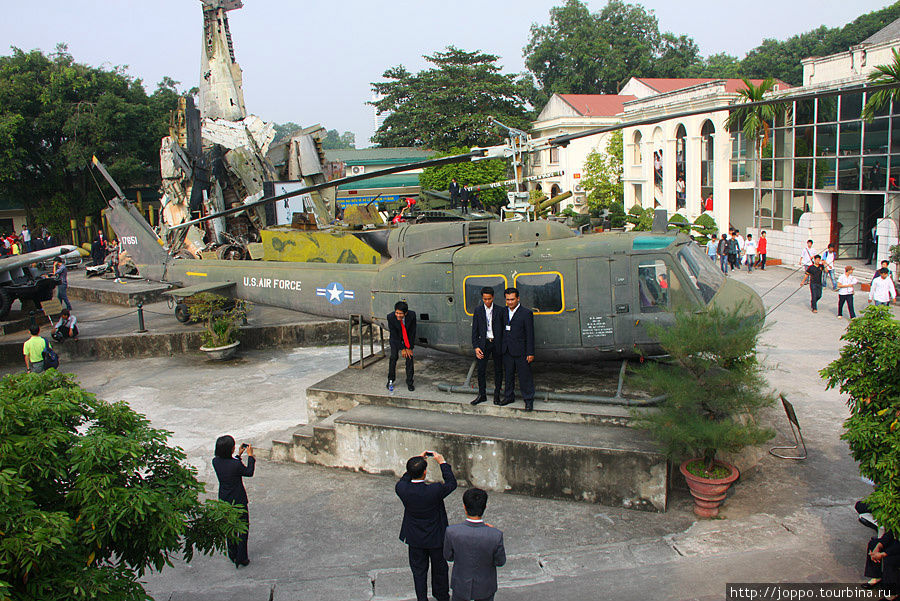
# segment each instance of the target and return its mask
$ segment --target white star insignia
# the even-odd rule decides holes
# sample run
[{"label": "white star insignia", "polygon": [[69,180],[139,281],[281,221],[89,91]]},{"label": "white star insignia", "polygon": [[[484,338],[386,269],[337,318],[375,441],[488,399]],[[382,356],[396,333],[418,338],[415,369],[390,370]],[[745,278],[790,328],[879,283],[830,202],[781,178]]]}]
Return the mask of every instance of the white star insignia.
[{"label": "white star insignia", "polygon": [[333,285],[331,289],[327,289],[329,296],[329,301],[333,300],[336,301],[340,301],[341,297],[342,290],[337,287],[337,285]]}]

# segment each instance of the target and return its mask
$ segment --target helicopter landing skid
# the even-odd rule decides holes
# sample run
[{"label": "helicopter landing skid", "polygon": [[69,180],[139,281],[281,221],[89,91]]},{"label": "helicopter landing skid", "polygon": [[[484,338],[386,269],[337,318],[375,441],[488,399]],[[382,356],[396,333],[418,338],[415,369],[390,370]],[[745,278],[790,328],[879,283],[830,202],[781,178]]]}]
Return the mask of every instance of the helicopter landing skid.
[{"label": "helicopter landing skid", "polygon": [[[623,358],[619,371],[616,393],[613,397],[537,390],[535,394],[535,400],[595,403],[601,404],[640,407],[651,407],[659,404],[666,397],[660,396],[644,399],[634,399],[623,396],[623,392],[628,360]],[[473,360],[469,368],[465,381],[462,385],[455,385],[444,383],[437,383],[438,389],[445,392],[465,394],[470,394],[474,391],[471,384],[472,376],[477,364],[477,360]],[[488,395],[493,394],[493,389],[487,391]]]}]

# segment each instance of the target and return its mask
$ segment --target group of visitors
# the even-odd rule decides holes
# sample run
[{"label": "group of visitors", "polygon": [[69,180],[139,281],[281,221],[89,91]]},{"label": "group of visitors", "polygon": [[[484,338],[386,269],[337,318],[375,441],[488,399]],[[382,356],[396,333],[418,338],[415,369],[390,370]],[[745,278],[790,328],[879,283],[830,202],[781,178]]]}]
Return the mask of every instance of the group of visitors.
[{"label": "group of visitors", "polygon": [[[482,302],[474,309],[472,323],[472,342],[478,367],[478,396],[470,402],[473,406],[487,401],[486,372],[488,359],[493,358],[494,376],[493,403],[503,407],[515,402],[514,391],[516,373],[524,402],[525,411],[532,411],[535,392],[531,368],[535,351],[534,322],[533,311],[521,305],[517,288],[511,287],[504,290],[505,309],[494,304],[494,288],[485,286],[481,291]],[[396,376],[396,365],[401,355],[405,359],[406,383],[409,391],[415,391],[413,356],[416,338],[416,313],[410,310],[406,301],[397,301],[394,312],[386,316],[389,333],[390,353],[387,388],[390,393],[394,391]]]},{"label": "group of visitors", "polygon": [[749,273],[754,267],[764,270],[766,265],[767,249],[766,231],[761,231],[759,241],[754,240],[752,234],[748,234],[745,239],[737,229],[731,228],[728,234],[723,233],[720,239],[712,238],[706,245],[707,253],[711,260],[718,261],[721,270],[725,275],[730,270],[738,269],[742,265],[746,265]]},{"label": "group of visitors", "polygon": [[[408,557],[417,601],[428,601],[428,576],[430,567],[432,595],[439,601],[449,601],[451,597],[455,601],[473,600],[492,601],[498,588],[497,568],[507,563],[502,531],[483,520],[489,494],[480,488],[471,488],[464,493],[462,499],[466,520],[450,526],[444,501],[458,486],[452,467],[440,453],[427,450],[406,461],[406,470],[394,488],[404,507],[399,537],[408,547]],[[248,496],[243,483],[243,477],[252,477],[255,472],[255,459],[252,445],[245,443],[240,445],[235,455],[236,441],[231,435],[217,438],[212,464],[219,483],[218,499],[243,509],[242,518],[248,527],[248,531],[227,543],[228,559],[238,568],[250,565],[248,549],[249,526]],[[441,482],[426,482],[429,458],[436,461],[441,472]],[[455,563],[451,578],[448,562]],[[247,452],[247,463],[243,461],[243,452]]]},{"label": "group of visitors", "polygon": [[471,188],[469,183],[465,182],[461,185],[457,182],[456,178],[452,178],[448,188],[450,199],[450,208],[453,209],[459,208],[463,214],[469,213],[470,205],[473,210],[483,210],[480,200],[476,191]]},{"label": "group of visitors", "polygon": [[[823,289],[831,282],[832,290],[838,292],[837,318],[843,318],[843,309],[846,305],[850,319],[855,318],[854,295],[855,287],[860,285],[859,280],[853,275],[854,267],[850,265],[844,266],[844,272],[836,281],[834,277],[836,255],[834,244],[829,244],[825,252],[820,255],[813,248],[814,244],[813,240],[807,240],[806,246],[801,250],[800,265],[804,273],[801,285],[808,285],[810,289],[810,305],[812,313],[817,313],[817,305],[822,296]],[[877,305],[887,305],[896,299],[896,291],[888,260],[883,260],[870,283],[868,302]]]},{"label": "group of visitors", "polygon": [[19,233],[13,232],[6,234],[0,233],[0,256],[8,256],[17,255],[53,247],[59,245],[46,227],[41,227],[39,235],[33,236],[26,224],[24,225]]}]

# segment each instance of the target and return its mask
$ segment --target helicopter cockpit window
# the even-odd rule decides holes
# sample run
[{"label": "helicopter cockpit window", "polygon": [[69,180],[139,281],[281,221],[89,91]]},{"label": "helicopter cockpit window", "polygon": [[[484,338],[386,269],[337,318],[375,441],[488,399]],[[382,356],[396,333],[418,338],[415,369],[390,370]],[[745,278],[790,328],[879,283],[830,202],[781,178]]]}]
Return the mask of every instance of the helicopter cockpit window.
[{"label": "helicopter cockpit window", "polygon": [[705,252],[700,249],[696,244],[688,244],[679,251],[679,259],[685,271],[688,275],[692,283],[700,293],[705,303],[709,303],[718,290],[725,281],[725,277],[717,267],[715,262],[711,261]]},{"label": "helicopter cockpit window", "polygon": [[519,291],[521,304],[532,309],[537,314],[543,314],[562,313],[564,306],[564,300],[561,274],[557,272],[547,272],[543,273],[521,274],[516,276],[514,285]]},{"label": "helicopter cockpit window", "polygon": [[503,293],[507,286],[507,281],[504,275],[495,274],[497,275],[480,275],[468,276],[464,279],[465,311],[467,315],[473,315],[475,309],[482,300],[481,295],[482,288],[487,287],[493,287],[495,294],[495,302],[499,302],[502,307],[504,303]]},{"label": "helicopter cockpit window", "polygon": [[652,259],[648,258],[640,260],[638,267],[639,300],[642,312],[647,313],[669,311],[679,307],[685,306],[691,301],[685,292],[681,280],[667,265],[662,259]]}]

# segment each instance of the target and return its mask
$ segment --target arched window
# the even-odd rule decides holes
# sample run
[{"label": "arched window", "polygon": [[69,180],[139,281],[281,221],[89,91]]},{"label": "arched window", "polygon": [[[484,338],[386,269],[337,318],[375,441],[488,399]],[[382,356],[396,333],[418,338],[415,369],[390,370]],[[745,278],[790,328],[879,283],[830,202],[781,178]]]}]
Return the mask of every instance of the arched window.
[{"label": "arched window", "polygon": [[636,166],[642,164],[642,147],[641,149],[642,135],[639,130],[635,130],[633,137],[633,162]]},{"label": "arched window", "polygon": [[714,177],[714,162],[715,152],[714,141],[715,127],[710,120],[705,120],[701,128],[701,180],[700,185],[702,208],[712,207],[712,203],[708,200],[713,197]]},{"label": "arched window", "polygon": [[679,124],[676,129],[675,137],[676,141],[675,151],[676,149],[676,210],[684,209],[686,206],[687,179],[686,181],[686,130],[683,124]]},{"label": "arched window", "polygon": [[654,196],[658,203],[662,197],[663,183],[663,155],[664,135],[661,127],[656,127],[653,132],[652,138],[653,158],[654,182],[656,191]]}]

